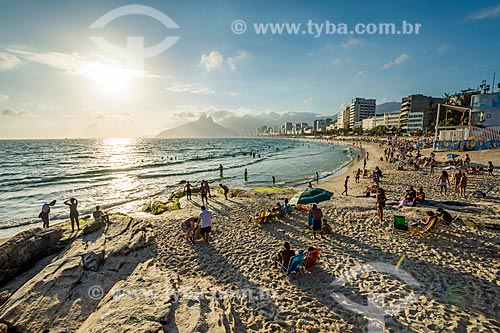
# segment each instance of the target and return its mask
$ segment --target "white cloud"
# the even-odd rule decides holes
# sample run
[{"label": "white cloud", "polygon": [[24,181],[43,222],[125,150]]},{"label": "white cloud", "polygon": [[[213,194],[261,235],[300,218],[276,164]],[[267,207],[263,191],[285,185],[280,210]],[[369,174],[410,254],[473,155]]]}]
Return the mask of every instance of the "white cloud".
[{"label": "white cloud", "polygon": [[235,71],[237,69],[236,64],[237,63],[242,60],[248,57],[250,54],[248,51],[244,50],[239,50],[237,56],[235,57],[229,57],[226,62],[228,66],[231,71]]},{"label": "white cloud", "polygon": [[304,104],[310,104],[313,100],[313,98],[311,97],[304,99]]},{"label": "white cloud", "polygon": [[231,96],[240,96],[240,94],[236,92],[232,91],[226,91],[225,94]]},{"label": "white cloud", "polygon": [[356,73],[356,77],[358,78],[364,74],[364,71],[359,71]]},{"label": "white cloud", "polygon": [[394,66],[399,65],[404,63],[410,58],[409,55],[405,54],[402,54],[392,61],[383,65],[381,69],[382,70],[386,70]]},{"label": "white cloud", "polygon": [[20,59],[13,55],[8,53],[0,52],[0,70],[8,70],[12,69],[21,63]]},{"label": "white cloud", "polygon": [[0,102],[9,101],[10,99],[11,98],[7,95],[0,94]]},{"label": "white cloud", "polygon": [[92,78],[92,74],[99,71],[103,71],[114,72],[126,76],[139,78],[161,78],[161,76],[143,71],[127,69],[112,59],[106,58],[96,54],[80,55],[76,53],[71,54],[51,51],[43,53],[26,51],[22,50],[8,49],[8,51],[27,61],[44,65],[61,70],[69,74],[73,74]]},{"label": "white cloud", "polygon": [[32,112],[30,111],[24,110],[20,110],[6,109],[1,113],[5,116],[11,116],[15,117],[22,116],[28,116],[32,114]]},{"label": "white cloud", "polygon": [[176,93],[188,93],[202,95],[211,95],[215,94],[215,91],[211,88],[207,86],[198,85],[186,83],[176,83],[172,85],[166,88],[164,88],[168,91]]},{"label": "white cloud", "polygon": [[487,19],[493,19],[499,17],[500,17],[500,4],[496,6],[487,7],[472,13],[467,16],[465,20],[467,21],[471,21]]},{"label": "white cloud", "polygon": [[442,55],[446,53],[449,47],[446,43],[441,45],[440,45],[437,50],[437,53],[441,55]]},{"label": "white cloud", "polygon": [[349,40],[343,42],[342,45],[343,48],[350,48],[358,46],[362,46],[364,43],[361,39],[351,38],[347,39]]},{"label": "white cloud", "polygon": [[216,51],[211,51],[208,55],[204,54],[202,54],[199,64],[199,68],[200,67],[208,72],[211,72],[216,70],[220,68],[224,60],[223,56],[220,52]]}]

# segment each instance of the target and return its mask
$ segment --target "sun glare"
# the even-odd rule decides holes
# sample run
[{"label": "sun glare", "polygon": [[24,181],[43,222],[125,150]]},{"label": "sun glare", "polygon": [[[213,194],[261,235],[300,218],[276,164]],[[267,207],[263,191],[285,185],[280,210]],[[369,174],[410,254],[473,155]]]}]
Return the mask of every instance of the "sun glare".
[{"label": "sun glare", "polygon": [[132,82],[136,75],[133,71],[116,66],[97,63],[87,66],[83,71],[85,76],[93,81],[97,84],[99,91],[107,95],[119,97],[123,96],[129,93]]}]

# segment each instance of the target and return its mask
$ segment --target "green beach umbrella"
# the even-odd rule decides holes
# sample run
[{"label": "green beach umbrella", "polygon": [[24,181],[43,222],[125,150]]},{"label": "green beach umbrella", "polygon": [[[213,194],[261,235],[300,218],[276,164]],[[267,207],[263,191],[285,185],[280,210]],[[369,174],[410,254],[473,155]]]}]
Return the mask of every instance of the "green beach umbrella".
[{"label": "green beach umbrella", "polygon": [[290,205],[308,204],[313,203],[318,203],[323,201],[330,200],[333,195],[333,193],[329,191],[319,188],[307,188],[294,195],[290,201]]}]

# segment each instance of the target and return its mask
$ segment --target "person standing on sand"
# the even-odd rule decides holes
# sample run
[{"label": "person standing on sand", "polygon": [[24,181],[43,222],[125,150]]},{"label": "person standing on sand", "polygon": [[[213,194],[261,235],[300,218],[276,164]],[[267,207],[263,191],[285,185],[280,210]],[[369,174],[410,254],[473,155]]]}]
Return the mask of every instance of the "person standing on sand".
[{"label": "person standing on sand", "polygon": [[454,175],[455,187],[454,193],[455,191],[455,193],[459,191],[459,187],[461,176],[462,178],[462,174],[461,170],[458,170]]},{"label": "person standing on sand", "polygon": [[316,240],[316,233],[322,231],[322,219],[323,215],[322,210],[318,208],[316,204],[314,204],[311,210],[312,220],[312,228],[314,237]]},{"label": "person standing on sand", "polygon": [[188,180],[186,184],[184,187],[185,193],[186,191],[186,196],[187,200],[192,200],[191,196],[192,194],[192,186]]},{"label": "person standing on sand", "polygon": [[383,221],[384,216],[383,214],[383,210],[386,204],[386,200],[385,191],[382,187],[377,190],[376,199],[377,214],[381,222],[382,221]]},{"label": "person standing on sand", "polygon": [[204,204],[208,205],[208,196],[207,198],[208,191],[204,183],[204,181],[202,181],[200,188],[200,194],[202,202],[202,206]]},{"label": "person standing on sand", "polygon": [[319,183],[319,174],[320,173],[316,172],[316,181],[318,185]]},{"label": "person standing on sand", "polygon": [[460,196],[465,197],[465,189],[466,191],[467,181],[468,179],[465,173],[463,173],[460,179],[459,185],[460,191]]},{"label": "person standing on sand", "polygon": [[447,185],[449,185],[449,179],[448,174],[447,172],[443,170],[438,180],[438,183],[440,187],[440,194],[443,194],[443,189],[444,191],[444,195],[447,195]]},{"label": "person standing on sand", "polygon": [[226,186],[222,184],[220,184],[220,188],[224,189],[223,190],[224,195],[226,200],[228,199],[227,197],[228,191],[229,193],[229,188]]},{"label": "person standing on sand", "polygon": [[359,167],[355,175],[355,182],[358,183],[360,182],[361,171]]},{"label": "person standing on sand", "polygon": [[74,231],[74,225],[76,221],[76,223],[78,230],[80,230],[79,225],[79,214],[77,209],[78,201],[74,198],[70,198],[70,199],[65,201],[64,204],[70,207],[70,214],[69,216],[71,221],[72,231],[73,233]]},{"label": "person standing on sand", "polygon": [[42,208],[41,212],[38,217],[42,219],[43,223],[43,228],[49,228],[49,221],[50,207],[55,205],[56,201],[57,200],[54,200],[47,204],[46,202],[42,207]]},{"label": "person standing on sand", "polygon": [[244,180],[247,181],[248,179],[248,172],[246,168],[244,171]]},{"label": "person standing on sand", "polygon": [[198,217],[201,222],[201,234],[206,244],[210,243],[209,242],[209,234],[211,231],[212,220],[212,216],[211,212],[207,210],[205,206],[201,206],[201,212]]},{"label": "person standing on sand", "polygon": [[363,168],[365,171],[366,168],[367,160],[365,157],[363,164]]},{"label": "person standing on sand", "polygon": [[348,195],[347,190],[348,192],[348,182],[350,177],[348,176],[346,176],[344,184],[344,190],[341,194],[342,196],[345,192],[346,197]]},{"label": "person standing on sand", "polygon": [[494,168],[492,161],[488,161],[488,176],[493,176],[493,172]]},{"label": "person standing on sand", "polygon": [[222,179],[223,175],[223,165],[221,164],[219,166],[220,176]]},{"label": "person standing on sand", "polygon": [[275,176],[272,176],[272,184],[275,185]]}]

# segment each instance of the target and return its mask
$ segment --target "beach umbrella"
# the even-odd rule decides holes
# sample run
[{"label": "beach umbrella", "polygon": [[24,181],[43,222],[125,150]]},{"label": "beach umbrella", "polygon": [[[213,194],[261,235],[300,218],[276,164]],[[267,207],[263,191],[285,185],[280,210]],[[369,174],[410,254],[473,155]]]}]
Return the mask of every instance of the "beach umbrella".
[{"label": "beach umbrella", "polygon": [[319,188],[307,188],[294,195],[290,201],[290,205],[308,204],[313,203],[317,203],[331,199],[333,193],[329,191]]},{"label": "beach umbrella", "polygon": [[459,154],[449,154],[444,157],[446,159],[453,159],[460,156]]}]

